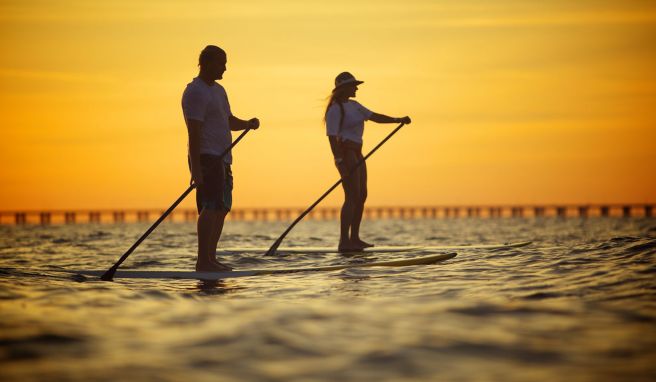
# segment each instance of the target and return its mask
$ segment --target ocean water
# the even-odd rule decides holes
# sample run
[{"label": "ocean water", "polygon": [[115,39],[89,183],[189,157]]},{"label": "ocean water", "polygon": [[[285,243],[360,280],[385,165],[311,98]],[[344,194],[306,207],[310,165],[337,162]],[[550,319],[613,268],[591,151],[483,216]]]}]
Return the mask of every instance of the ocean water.
[{"label": "ocean water", "polygon": [[[647,218],[532,219],[514,218],[492,219],[464,219],[364,221],[362,237],[381,245],[429,245],[474,244],[533,241],[528,247],[500,250],[460,250],[457,257],[440,264],[397,268],[371,268],[315,273],[264,276],[209,282],[186,280],[128,280],[109,282],[71,277],[67,270],[109,268],[148,226],[141,224],[119,224],[0,227],[0,381],[481,381],[656,381],[656,220]],[[195,259],[195,225],[167,222],[157,229],[124,264],[125,269],[192,270]],[[357,261],[419,256],[420,252],[345,257],[337,254],[298,254],[267,258],[253,254],[229,255],[221,259],[238,268],[278,268],[340,264]],[[221,246],[268,246],[287,225],[283,222],[227,222]],[[337,221],[310,221],[301,223],[285,241],[285,245],[335,245],[337,238]]]}]

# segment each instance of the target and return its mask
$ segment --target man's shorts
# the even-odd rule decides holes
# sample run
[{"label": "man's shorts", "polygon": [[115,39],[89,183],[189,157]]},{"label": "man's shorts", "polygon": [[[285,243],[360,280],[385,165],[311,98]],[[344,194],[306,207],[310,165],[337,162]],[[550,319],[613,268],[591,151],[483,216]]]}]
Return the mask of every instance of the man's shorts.
[{"label": "man's shorts", "polygon": [[197,187],[196,194],[196,202],[199,214],[203,209],[230,211],[232,204],[233,179],[230,165],[223,162],[223,159],[219,156],[207,154],[201,154],[200,159],[201,169],[203,177],[203,183]]}]

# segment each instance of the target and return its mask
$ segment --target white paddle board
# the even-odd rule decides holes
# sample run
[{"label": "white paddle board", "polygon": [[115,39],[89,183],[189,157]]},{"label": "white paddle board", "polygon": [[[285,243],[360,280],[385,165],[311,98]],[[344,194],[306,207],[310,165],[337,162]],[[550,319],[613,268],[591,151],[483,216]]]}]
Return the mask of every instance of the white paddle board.
[{"label": "white paddle board", "polygon": [[[266,275],[287,274],[292,273],[309,272],[332,271],[354,268],[375,267],[395,267],[432,264],[450,259],[456,256],[455,252],[446,254],[438,254],[429,256],[378,262],[358,263],[318,267],[279,269],[247,270],[238,270],[226,272],[206,272],[184,271],[154,270],[119,270],[115,273],[114,278],[158,279],[182,279],[215,280],[230,278]],[[107,270],[78,270],[69,272],[79,275],[101,277]]]}]

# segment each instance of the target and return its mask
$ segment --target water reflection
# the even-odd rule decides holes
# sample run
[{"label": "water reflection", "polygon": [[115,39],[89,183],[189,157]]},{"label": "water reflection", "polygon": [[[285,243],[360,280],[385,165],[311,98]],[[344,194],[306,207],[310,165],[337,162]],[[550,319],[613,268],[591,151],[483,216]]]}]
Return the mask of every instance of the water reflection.
[{"label": "water reflection", "polygon": [[[655,265],[655,220],[589,219],[584,224],[570,220],[519,220],[379,221],[368,223],[369,237],[396,237],[403,244],[485,243],[534,240],[533,246],[511,250],[459,251],[458,256],[442,264],[402,268],[363,268],[324,272],[250,277],[212,281],[136,279],[102,282],[92,278],[80,283],[63,276],[63,269],[99,269],[112,264],[133,235],[138,235],[143,227],[131,226],[6,228],[1,231],[0,266],[0,380],[110,380],[214,380],[218,374],[230,380],[304,381],[411,380],[561,380],[564,374],[569,381],[651,380],[656,356]],[[174,270],[193,270],[195,241],[192,225],[164,224],[126,266],[154,266]],[[399,257],[393,254],[344,256],[336,255],[291,255],[261,259],[253,255],[231,255],[227,260],[240,268],[325,266]],[[336,240],[332,222],[305,222],[292,239],[300,245],[329,245]],[[249,236],[254,227],[234,221],[228,228],[226,246],[266,246],[268,239]],[[280,227],[261,225],[262,235],[279,231]],[[74,244],[82,239],[84,247]]]},{"label": "water reflection", "polygon": [[246,289],[242,286],[238,286],[238,282],[221,280],[201,280],[196,283],[195,289],[199,291],[201,295],[222,295],[237,292],[235,291]]}]

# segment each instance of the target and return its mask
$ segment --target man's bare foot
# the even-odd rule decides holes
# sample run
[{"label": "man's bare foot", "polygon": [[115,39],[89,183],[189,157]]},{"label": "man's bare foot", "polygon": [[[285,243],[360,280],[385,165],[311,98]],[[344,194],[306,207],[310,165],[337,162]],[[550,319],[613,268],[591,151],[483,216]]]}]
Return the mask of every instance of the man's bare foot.
[{"label": "man's bare foot", "polygon": [[233,269],[232,267],[226,264],[219,262],[215,260],[217,265],[223,270],[221,271],[232,271]]},{"label": "man's bare foot", "polygon": [[356,245],[350,241],[346,242],[340,242],[338,246],[338,252],[343,253],[358,252],[362,252],[363,248],[363,247]]},{"label": "man's bare foot", "polygon": [[358,238],[359,239],[352,239],[351,242],[355,244],[354,245],[364,248],[374,247],[374,244],[368,243]]},{"label": "man's bare foot", "polygon": [[211,260],[212,264],[219,267],[224,269],[226,271],[231,271],[233,268],[216,260],[216,258],[211,258]]},{"label": "man's bare foot", "polygon": [[201,262],[197,261],[196,266],[196,271],[199,272],[223,272],[230,271],[233,269],[232,268],[226,265],[219,263],[214,263],[210,261],[206,262],[205,261]]}]

